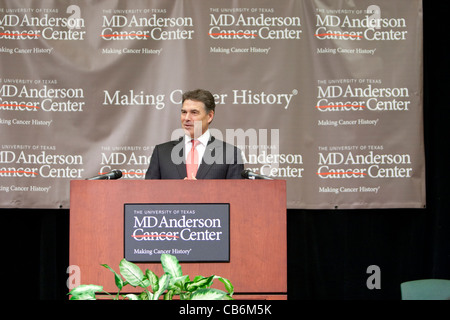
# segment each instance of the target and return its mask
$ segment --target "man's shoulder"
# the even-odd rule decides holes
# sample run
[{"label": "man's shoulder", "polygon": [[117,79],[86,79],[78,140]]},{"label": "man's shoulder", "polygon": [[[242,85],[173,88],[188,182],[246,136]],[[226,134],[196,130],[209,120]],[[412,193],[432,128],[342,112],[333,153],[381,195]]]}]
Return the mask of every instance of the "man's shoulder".
[{"label": "man's shoulder", "polygon": [[156,145],[155,148],[166,148],[170,147],[170,148],[179,143],[182,142],[182,139],[176,139],[178,140],[173,140],[162,143]]},{"label": "man's shoulder", "polygon": [[214,144],[215,146],[219,146],[231,148],[235,148],[237,149],[239,148],[234,145],[225,141],[218,139],[214,137],[211,140],[210,144]]}]

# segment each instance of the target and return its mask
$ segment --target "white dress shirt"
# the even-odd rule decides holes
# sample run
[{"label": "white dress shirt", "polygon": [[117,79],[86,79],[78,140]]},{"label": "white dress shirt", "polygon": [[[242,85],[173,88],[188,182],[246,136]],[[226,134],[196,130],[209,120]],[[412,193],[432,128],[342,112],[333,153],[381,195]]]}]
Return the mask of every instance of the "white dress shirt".
[{"label": "white dress shirt", "polygon": [[[197,139],[200,143],[197,145],[196,149],[198,153],[199,157],[199,161],[198,166],[201,162],[211,135],[209,129],[207,129],[204,134],[203,134]],[[185,150],[186,150],[185,155],[185,159],[187,162],[187,157],[192,147],[192,139],[189,135],[185,135]]]}]

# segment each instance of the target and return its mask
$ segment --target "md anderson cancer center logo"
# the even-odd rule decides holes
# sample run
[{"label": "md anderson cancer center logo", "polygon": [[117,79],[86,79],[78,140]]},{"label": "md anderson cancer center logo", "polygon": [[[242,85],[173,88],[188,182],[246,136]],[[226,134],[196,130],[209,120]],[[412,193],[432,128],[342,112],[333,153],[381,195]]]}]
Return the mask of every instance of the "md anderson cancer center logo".
[{"label": "md anderson cancer center logo", "polygon": [[272,8],[210,8],[210,28],[208,34],[211,39],[235,40],[248,39],[279,40],[296,40],[301,39],[302,32],[301,25],[301,19],[297,16],[271,16],[276,11]]},{"label": "md anderson cancer center logo", "polygon": [[85,39],[86,35],[85,26],[85,22],[81,15],[81,10],[79,6],[73,5],[69,5],[64,13],[55,8],[26,8],[22,7],[16,8],[8,8],[0,7],[0,39],[11,40],[19,40],[23,41],[40,39],[51,40],[76,41]]},{"label": "md anderson cancer center logo", "polygon": [[383,13],[380,7],[375,5],[371,5],[366,9],[332,9],[316,8],[316,27],[314,35],[317,39],[322,40],[367,41],[401,41],[407,39],[408,32],[406,19],[402,17],[383,17]]},{"label": "md anderson cancer center logo", "polygon": [[84,170],[83,166],[83,156],[75,154],[53,154],[52,151],[57,149],[53,146],[35,145],[11,145],[1,144],[2,151],[0,151],[0,177],[5,178],[19,178],[23,179],[46,178],[55,178],[80,179]]}]

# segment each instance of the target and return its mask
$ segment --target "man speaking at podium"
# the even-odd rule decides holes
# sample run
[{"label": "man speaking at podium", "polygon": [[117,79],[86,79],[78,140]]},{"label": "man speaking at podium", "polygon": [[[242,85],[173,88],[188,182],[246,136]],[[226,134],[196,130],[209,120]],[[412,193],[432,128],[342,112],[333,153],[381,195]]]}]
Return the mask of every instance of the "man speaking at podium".
[{"label": "man speaking at podium", "polygon": [[191,91],[185,92],[182,97],[181,120],[181,125],[185,132],[185,136],[177,140],[171,141],[155,146],[145,178],[146,179],[186,179],[190,180],[201,179],[242,179],[241,174],[244,168],[242,157],[239,148],[215,138],[210,133],[209,126],[213,119],[215,114],[215,103],[213,95],[208,90],[199,89]]}]

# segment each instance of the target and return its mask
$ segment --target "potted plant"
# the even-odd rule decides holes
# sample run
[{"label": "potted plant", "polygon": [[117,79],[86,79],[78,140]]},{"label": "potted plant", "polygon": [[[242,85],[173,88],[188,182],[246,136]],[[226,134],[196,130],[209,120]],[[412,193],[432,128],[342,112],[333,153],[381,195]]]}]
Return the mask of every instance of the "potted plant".
[{"label": "potted plant", "polygon": [[[121,260],[119,264],[120,274],[116,273],[109,265],[103,264],[102,266],[113,272],[118,291],[113,300],[127,299],[132,300],[158,300],[162,295],[165,300],[171,300],[175,296],[179,296],[179,300],[232,300],[234,289],[230,281],[222,277],[214,275],[207,277],[197,276],[191,281],[188,275],[183,275],[181,267],[176,257],[169,254],[161,254],[161,262],[164,272],[163,276],[158,277],[153,271],[146,269],[144,273],[137,265],[124,259]],[[69,292],[70,300],[96,300],[96,293],[104,293],[113,296],[113,295],[103,290],[103,287],[99,285],[89,284],[87,285],[80,285],[74,288]],[[128,294],[122,295],[121,292],[126,285],[144,288],[140,294]],[[226,292],[218,289],[210,288],[216,278],[225,285]]]}]

